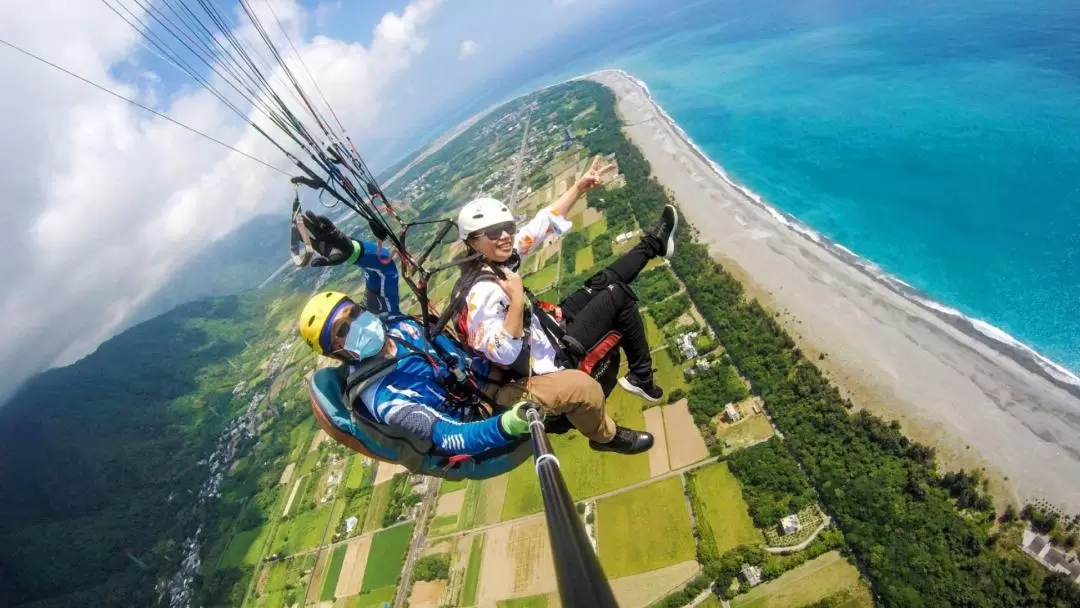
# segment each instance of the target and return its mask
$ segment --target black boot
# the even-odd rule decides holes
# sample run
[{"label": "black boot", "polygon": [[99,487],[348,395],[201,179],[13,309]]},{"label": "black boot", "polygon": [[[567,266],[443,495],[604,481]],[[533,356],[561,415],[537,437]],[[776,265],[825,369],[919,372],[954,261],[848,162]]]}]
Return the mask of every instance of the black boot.
[{"label": "black boot", "polygon": [[590,440],[589,444],[592,449],[598,451],[610,451],[629,455],[638,454],[647,451],[653,446],[654,440],[653,435],[647,432],[636,431],[617,425],[615,434],[611,441],[606,443],[600,443]]}]

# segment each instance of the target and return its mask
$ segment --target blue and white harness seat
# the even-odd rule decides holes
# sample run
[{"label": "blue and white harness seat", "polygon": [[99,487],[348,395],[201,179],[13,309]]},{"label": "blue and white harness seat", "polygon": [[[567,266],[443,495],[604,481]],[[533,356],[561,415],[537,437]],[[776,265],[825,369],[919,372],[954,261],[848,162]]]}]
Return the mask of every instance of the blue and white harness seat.
[{"label": "blue and white harness seat", "polygon": [[[334,439],[356,451],[382,461],[400,463],[412,472],[451,479],[481,479],[500,475],[518,466],[532,454],[526,438],[512,437],[502,431],[497,416],[489,416],[478,401],[466,402],[449,390],[454,377],[450,362],[472,372],[482,390],[490,368],[487,360],[444,335],[435,336],[438,348],[427,339],[422,324],[399,311],[398,271],[387,250],[365,240],[356,263],[366,274],[366,308],[382,317],[387,335],[397,343],[398,353],[391,365],[384,360],[372,362],[383,368],[371,375],[361,369],[367,362],[317,370],[308,381],[312,405],[318,424]],[[359,375],[365,382],[355,382]]]}]

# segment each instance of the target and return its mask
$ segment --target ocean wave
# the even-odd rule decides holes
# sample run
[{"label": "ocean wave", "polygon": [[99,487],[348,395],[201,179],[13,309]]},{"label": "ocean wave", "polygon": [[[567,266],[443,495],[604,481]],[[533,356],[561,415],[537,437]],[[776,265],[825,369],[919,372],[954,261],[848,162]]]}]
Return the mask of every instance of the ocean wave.
[{"label": "ocean wave", "polygon": [[663,118],[692,149],[722,180],[762,208],[778,223],[791,229],[816,243],[820,244],[848,263],[858,268],[911,301],[962,324],[989,340],[1007,348],[1033,362],[1050,377],[1058,382],[1080,388],[1080,377],[1061,365],[1044,356],[1000,328],[980,319],[968,316],[958,310],[926,297],[905,281],[890,274],[873,262],[860,256],[849,249],[821,235],[789,215],[768,204],[760,195],[732,179],[722,167],[710,158],[660,105],[654,98],[646,83],[622,69],[602,70],[616,73],[636,84],[644,92],[650,103]]}]

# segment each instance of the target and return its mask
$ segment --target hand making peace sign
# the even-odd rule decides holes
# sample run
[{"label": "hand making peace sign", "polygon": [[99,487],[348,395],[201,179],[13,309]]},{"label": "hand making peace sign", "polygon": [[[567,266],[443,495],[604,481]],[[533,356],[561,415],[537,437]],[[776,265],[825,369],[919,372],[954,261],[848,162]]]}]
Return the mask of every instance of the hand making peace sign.
[{"label": "hand making peace sign", "polygon": [[602,177],[616,168],[615,164],[611,163],[601,167],[600,162],[601,158],[597,155],[594,159],[589,169],[577,180],[577,185],[581,192],[585,193],[590,191],[598,186]]}]

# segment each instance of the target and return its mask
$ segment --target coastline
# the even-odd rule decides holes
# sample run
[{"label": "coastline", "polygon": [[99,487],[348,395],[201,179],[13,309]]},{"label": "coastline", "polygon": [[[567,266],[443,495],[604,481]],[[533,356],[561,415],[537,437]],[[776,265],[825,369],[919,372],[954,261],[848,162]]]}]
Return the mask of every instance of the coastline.
[{"label": "coastline", "polygon": [[710,249],[748,287],[748,293],[773,309],[792,336],[815,361],[858,406],[901,421],[905,434],[936,448],[942,465],[951,468],[985,467],[1000,499],[1028,501],[1044,498],[1074,513],[1080,506],[1080,378],[995,327],[936,302],[839,244],[828,240],[737,183],[701,151],[652,98],[646,85],[623,71],[607,70],[582,76],[613,89],[626,134],[651,162],[654,176],[667,187]]}]

